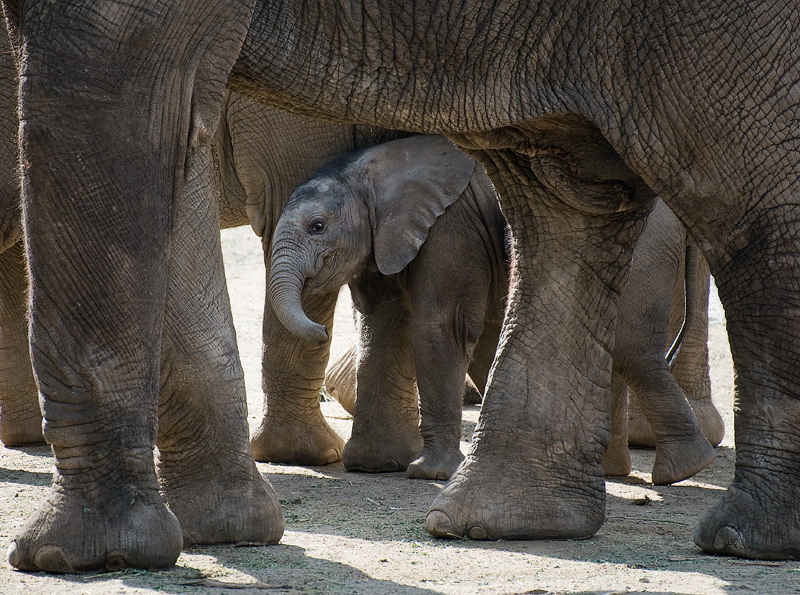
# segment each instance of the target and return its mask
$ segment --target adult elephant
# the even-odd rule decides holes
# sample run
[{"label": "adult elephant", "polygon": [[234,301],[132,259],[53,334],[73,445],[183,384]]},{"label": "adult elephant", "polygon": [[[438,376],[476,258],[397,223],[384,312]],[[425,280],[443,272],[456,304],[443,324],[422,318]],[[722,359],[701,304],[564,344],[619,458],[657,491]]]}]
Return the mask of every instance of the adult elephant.
[{"label": "adult elephant", "polygon": [[[733,485],[695,531],[695,541],[708,551],[764,558],[800,558],[800,475],[797,384],[800,349],[800,254],[797,231],[798,153],[796,84],[800,67],[789,49],[797,44],[797,6],[786,2],[760,3],[747,12],[731,0],[692,6],[660,2],[512,2],[415,5],[410,2],[323,3],[162,1],[56,3],[6,2],[20,54],[24,213],[31,275],[31,345],[46,421],[57,459],[54,494],[12,548],[11,563],[22,568],[103,565],[108,559],[138,566],[166,565],[176,557],[181,531],[157,494],[150,454],[156,439],[158,366],[170,265],[173,207],[213,136],[225,81],[264,100],[331,119],[369,122],[395,128],[445,133],[484,164],[496,187],[513,232],[516,266],[505,325],[472,451],[433,505],[425,524],[433,534],[491,538],[586,537],[595,533],[606,515],[601,461],[608,435],[607,401],[617,300],[637,237],[657,192],[688,227],[708,261],[726,311],[737,377],[736,473]],[[87,509],[98,513],[89,544],[74,527]],[[104,503],[113,484],[119,499]]]}]

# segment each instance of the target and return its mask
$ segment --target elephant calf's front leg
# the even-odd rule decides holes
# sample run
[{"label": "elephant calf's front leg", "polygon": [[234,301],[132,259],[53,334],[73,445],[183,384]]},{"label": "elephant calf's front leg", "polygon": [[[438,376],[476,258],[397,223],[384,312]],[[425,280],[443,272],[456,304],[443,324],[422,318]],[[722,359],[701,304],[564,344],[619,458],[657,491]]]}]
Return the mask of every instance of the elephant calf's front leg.
[{"label": "elephant calf's front leg", "polygon": [[[403,471],[422,451],[422,440],[418,429],[419,418],[407,311],[399,301],[391,301],[380,305],[375,313],[359,317],[360,342],[357,361],[357,394],[352,434],[343,454],[345,468],[352,471],[383,472]],[[463,375],[460,383],[463,389]]]},{"label": "elephant calf's front leg", "polygon": [[[264,347],[262,363],[262,381],[264,392],[264,409],[261,422],[251,439],[251,447],[256,461],[306,465],[326,465],[341,460],[344,441],[329,425],[322,414],[319,397],[330,348],[330,340],[321,344],[312,344],[292,334],[278,319],[268,299],[265,303],[263,327]],[[310,316],[331,330],[337,295],[333,294],[307,298],[303,305]]]}]

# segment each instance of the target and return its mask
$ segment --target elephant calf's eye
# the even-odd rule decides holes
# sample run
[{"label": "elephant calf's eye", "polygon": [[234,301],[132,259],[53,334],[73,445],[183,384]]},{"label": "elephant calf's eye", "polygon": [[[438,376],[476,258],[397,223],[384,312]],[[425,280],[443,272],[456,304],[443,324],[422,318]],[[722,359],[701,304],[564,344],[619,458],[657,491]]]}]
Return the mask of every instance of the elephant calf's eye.
[{"label": "elephant calf's eye", "polygon": [[310,223],[308,230],[310,234],[315,235],[322,234],[325,230],[325,226],[324,222],[318,220]]}]

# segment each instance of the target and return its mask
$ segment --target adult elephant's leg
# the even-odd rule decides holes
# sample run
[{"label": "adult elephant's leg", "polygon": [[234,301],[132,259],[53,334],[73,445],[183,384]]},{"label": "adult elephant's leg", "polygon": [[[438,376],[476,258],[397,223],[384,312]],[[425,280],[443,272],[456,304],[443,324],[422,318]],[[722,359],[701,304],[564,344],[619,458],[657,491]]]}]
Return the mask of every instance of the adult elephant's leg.
[{"label": "adult elephant's leg", "polygon": [[[695,259],[695,269],[694,290],[686,292],[695,304],[689,308],[691,314],[679,354],[671,371],[673,376],[691,405],[701,430],[711,444],[716,447],[724,437],[725,430],[723,420],[712,399],[709,365],[708,339],[710,274],[707,262],[698,249],[692,245],[688,258]],[[682,318],[681,312],[674,312],[682,308],[673,308],[671,324],[672,336],[676,334]],[[676,297],[672,304],[682,304],[678,297],[685,292],[683,287],[676,287]]]},{"label": "adult elephant's leg", "polygon": [[[671,345],[682,325],[687,311],[691,314],[686,321],[687,329],[671,373],[692,407],[701,431],[713,447],[723,440],[725,430],[723,420],[712,400],[708,356],[708,308],[710,275],[706,261],[695,247],[688,254],[695,262],[694,286],[691,291],[685,285],[684,269],[682,265],[672,296],[669,326],[670,332],[668,341]],[[656,437],[634,394],[630,406],[629,443],[633,446],[655,447]],[[687,294],[693,302],[687,310],[685,301]],[[664,353],[668,350],[670,345],[664,345]]]},{"label": "adult elephant's leg", "polygon": [[632,469],[632,465],[628,442],[628,411],[629,397],[626,384],[618,372],[612,367],[611,388],[611,402],[610,435],[609,443],[603,459],[603,468],[606,476],[628,476]]},{"label": "adult elephant's leg", "polygon": [[[264,408],[261,421],[250,442],[255,460],[306,465],[326,465],[341,459],[344,442],[327,423],[320,408],[320,393],[329,356],[330,340],[321,344],[313,344],[297,337],[281,324],[267,297],[265,304],[263,324],[262,384],[264,392]],[[306,297],[302,300],[304,311],[314,320],[332,330],[337,293]],[[266,248],[265,253],[268,262],[271,248]],[[269,279],[269,263],[266,275]]]},{"label": "adult elephant's leg", "polygon": [[[608,440],[611,357],[617,294],[625,278],[634,243],[641,230],[648,207],[629,212],[586,213],[580,208],[561,201],[530,175],[529,159],[514,152],[486,152],[483,160],[501,196],[501,204],[513,234],[515,262],[505,326],[470,453],[432,505],[425,524],[429,532],[440,537],[464,535],[475,539],[524,538],[587,538],[596,532],[605,518],[605,494],[602,461]],[[593,362],[588,370],[575,363]]]},{"label": "adult elephant's leg", "polygon": [[165,500],[180,522],[185,545],[197,543],[276,543],[283,533],[284,521],[276,495],[257,469],[250,450],[246,398],[243,371],[240,364],[225,280],[219,236],[219,224],[211,177],[212,167],[210,150],[205,147],[193,154],[190,170],[175,215],[162,355],[162,377],[158,439],[158,473]]},{"label": "adult elephant's leg", "polygon": [[27,278],[22,241],[0,254],[0,440],[7,446],[17,446],[44,442],[42,434],[42,417],[38,396],[38,390],[34,381],[28,344],[27,295]]},{"label": "adult elephant's leg", "polygon": [[[706,254],[724,306],[735,371],[735,427],[736,459],[734,480],[721,500],[706,516],[695,530],[694,541],[707,551],[753,558],[775,559],[800,558],[800,400],[797,387],[800,383],[800,229],[795,198],[783,206],[769,205],[759,196],[758,206],[739,213],[731,210],[733,230],[698,230],[714,249]],[[721,238],[754,238],[743,246],[718,246],[710,242]]]},{"label": "adult elephant's leg", "polygon": [[8,560],[19,569],[67,572],[95,568],[162,567],[175,563],[182,545],[181,527],[160,496],[153,458],[157,421],[160,357],[170,244],[172,199],[183,183],[184,167],[192,151],[211,136],[228,70],[238,51],[251,8],[238,1],[215,5],[197,2],[151,3],[146,11],[132,5],[105,1],[62,4],[23,2],[18,39],[24,41],[24,62],[21,69],[21,147],[25,164],[22,187],[31,290],[30,317],[32,362],[42,397],[45,439],[52,445],[56,463],[52,490],[46,502],[11,546]]},{"label": "adult elephant's leg", "polygon": [[422,438],[419,432],[419,417],[414,365],[409,328],[409,314],[399,299],[381,304],[373,314],[357,316],[360,339],[357,355],[357,397],[351,437],[344,448],[343,461],[346,468],[353,471],[388,472],[404,470],[422,451]]}]

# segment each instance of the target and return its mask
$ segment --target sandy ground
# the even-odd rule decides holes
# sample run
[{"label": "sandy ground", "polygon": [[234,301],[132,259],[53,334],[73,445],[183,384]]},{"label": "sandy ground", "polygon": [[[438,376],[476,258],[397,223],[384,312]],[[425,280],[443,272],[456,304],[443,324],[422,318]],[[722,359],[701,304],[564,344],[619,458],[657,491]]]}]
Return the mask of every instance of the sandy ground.
[{"label": "sandy ground", "polygon": [[[442,541],[431,538],[422,528],[425,514],[441,483],[406,479],[402,474],[369,475],[346,473],[340,464],[317,468],[259,464],[274,486],[283,504],[288,528],[280,545],[264,548],[208,547],[186,550],[174,569],[158,572],[128,571],[114,573],[65,576],[18,573],[3,564],[0,568],[0,593],[230,593],[234,592],[273,593],[500,594],[591,593],[800,593],[800,562],[757,562],[705,555],[691,542],[692,527],[729,483],[733,468],[732,371],[719,304],[712,309],[711,349],[714,398],[726,418],[727,435],[712,466],[694,478],[671,487],[654,487],[648,482],[653,452],[635,451],[635,471],[628,479],[608,482],[608,521],[594,538],[584,541],[497,542]],[[223,232],[230,289],[247,382],[251,428],[261,413],[260,370],[260,320],[264,286],[259,243],[248,227]],[[5,547],[46,495],[52,469],[48,448],[0,449],[0,542]],[[353,338],[349,307],[342,303],[337,320],[335,351],[344,350]],[[349,435],[350,418],[336,403],[324,403],[325,415],[343,436]],[[477,408],[465,410],[464,437],[468,440],[477,417]]]}]

